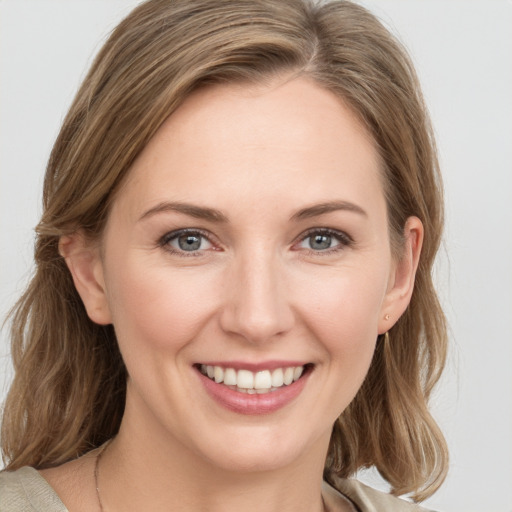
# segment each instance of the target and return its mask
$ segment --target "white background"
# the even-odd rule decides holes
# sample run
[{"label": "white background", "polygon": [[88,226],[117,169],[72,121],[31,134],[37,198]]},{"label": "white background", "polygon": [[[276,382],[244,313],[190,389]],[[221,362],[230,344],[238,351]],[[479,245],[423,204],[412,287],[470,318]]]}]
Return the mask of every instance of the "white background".
[{"label": "white background", "polygon": [[[512,512],[512,337],[510,325],[512,317],[512,2],[508,0],[370,0],[362,2],[382,18],[408,47],[417,66],[437,133],[446,188],[447,226],[444,247],[439,259],[437,281],[450,323],[452,347],[447,373],[434,399],[434,410],[448,438],[452,457],[449,477],[441,490],[427,504],[445,512]],[[92,57],[107,34],[138,0],[0,0],[0,314],[2,318],[24,287],[31,270],[33,231],[40,212],[40,194],[45,163],[63,117]],[[10,377],[7,334],[4,329],[0,343],[0,400],[5,394]],[[379,486],[374,476],[364,477]]]}]

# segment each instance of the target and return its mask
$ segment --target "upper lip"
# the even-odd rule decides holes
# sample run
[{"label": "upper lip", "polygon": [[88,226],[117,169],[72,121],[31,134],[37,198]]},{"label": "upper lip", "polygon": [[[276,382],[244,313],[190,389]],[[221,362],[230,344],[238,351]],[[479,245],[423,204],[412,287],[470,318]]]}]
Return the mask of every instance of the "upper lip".
[{"label": "upper lip", "polygon": [[259,362],[235,360],[237,361],[202,361],[197,365],[218,366],[224,368],[232,368],[236,370],[245,369],[254,372],[269,370],[273,370],[278,368],[282,368],[304,366],[309,363],[303,361],[293,360],[271,360]]}]

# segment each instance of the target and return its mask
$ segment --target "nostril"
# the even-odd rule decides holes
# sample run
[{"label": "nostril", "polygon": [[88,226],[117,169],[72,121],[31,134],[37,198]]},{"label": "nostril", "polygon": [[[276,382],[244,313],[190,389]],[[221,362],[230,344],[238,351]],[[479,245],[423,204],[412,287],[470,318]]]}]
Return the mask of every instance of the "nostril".
[{"label": "nostril", "polygon": [[293,313],[287,310],[285,306],[280,306],[273,309],[268,308],[265,310],[254,308],[253,309],[247,308],[239,304],[234,306],[232,310],[223,312],[221,320],[221,327],[225,332],[238,335],[242,337],[247,341],[251,343],[263,343],[274,340],[277,337],[281,337],[287,333],[293,327],[294,321]]}]

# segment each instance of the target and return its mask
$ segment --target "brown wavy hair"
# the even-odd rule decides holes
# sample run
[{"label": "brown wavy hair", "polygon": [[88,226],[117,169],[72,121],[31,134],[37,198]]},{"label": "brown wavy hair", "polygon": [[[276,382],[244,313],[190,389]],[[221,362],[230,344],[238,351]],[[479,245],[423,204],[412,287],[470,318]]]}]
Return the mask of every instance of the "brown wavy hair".
[{"label": "brown wavy hair", "polygon": [[432,130],[414,69],[404,49],[371,13],[350,1],[317,2],[305,0],[150,0],[141,4],[117,26],[99,53],[72,104],[51,153],[44,182],[43,211],[35,247],[36,270],[33,279],[12,312],[12,355],[16,373],[4,407],[1,439],[4,461],[8,470],[27,465],[42,468],[58,465],[89,451],[117,433],[123,414],[127,376],[112,326],[96,325],[89,319],[58,248],[59,238],[80,229],[97,238],[101,234],[115,193],[129,172],[131,165],[167,117],[198,87],[216,83],[260,83],[285,73],[306,76],[343,99],[361,119],[377,145],[381,157],[392,244],[399,258],[400,240],[408,216],[418,216],[424,225],[424,242],[411,304],[386,337],[379,340],[370,370],[358,395],[335,423],[324,476],[330,481],[351,475],[362,468],[375,466],[397,494],[411,493],[418,502],[432,494],[445,479],[448,448],[426,405],[445,363],[447,337],[444,317],[432,283],[432,266],[440,241],[443,222],[442,191]]}]

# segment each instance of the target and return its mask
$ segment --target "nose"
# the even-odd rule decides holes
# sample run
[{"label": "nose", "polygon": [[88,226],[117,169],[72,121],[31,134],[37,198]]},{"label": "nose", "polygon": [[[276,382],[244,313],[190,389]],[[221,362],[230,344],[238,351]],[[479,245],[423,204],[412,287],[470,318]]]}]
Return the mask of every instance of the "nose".
[{"label": "nose", "polygon": [[291,304],[284,270],[279,261],[279,257],[266,254],[256,255],[254,252],[233,262],[229,274],[229,282],[226,283],[224,304],[220,316],[221,327],[225,332],[240,336],[250,343],[259,344],[272,340],[290,331],[295,321],[293,310]]}]

